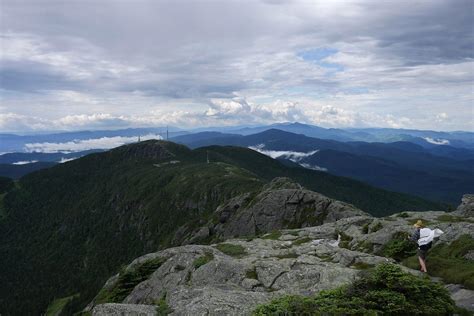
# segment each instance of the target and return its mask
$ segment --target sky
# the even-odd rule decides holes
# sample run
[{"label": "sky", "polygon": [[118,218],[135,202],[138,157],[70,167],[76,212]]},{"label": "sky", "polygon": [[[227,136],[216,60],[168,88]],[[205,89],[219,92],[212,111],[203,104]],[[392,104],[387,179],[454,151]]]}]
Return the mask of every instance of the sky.
[{"label": "sky", "polygon": [[226,1],[67,0],[0,0],[0,132],[26,133],[59,130],[111,129],[172,125],[185,128],[212,126],[250,125],[297,121],[327,127],[385,127],[442,130],[474,130],[474,105],[473,98],[474,76],[474,2],[469,0],[325,1],[246,0]]}]

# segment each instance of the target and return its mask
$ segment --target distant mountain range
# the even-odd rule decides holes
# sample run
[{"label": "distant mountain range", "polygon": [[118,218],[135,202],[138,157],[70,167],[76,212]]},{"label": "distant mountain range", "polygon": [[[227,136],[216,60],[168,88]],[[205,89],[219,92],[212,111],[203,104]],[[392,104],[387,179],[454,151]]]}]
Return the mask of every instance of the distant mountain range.
[{"label": "distant mountain range", "polygon": [[270,125],[245,127],[214,127],[186,131],[173,127],[142,128],[111,131],[87,131],[25,136],[0,134],[0,151],[15,151],[8,154],[0,155],[0,175],[17,179],[24,175],[36,170],[49,167],[54,163],[69,161],[92,152],[112,148],[122,144],[136,142],[140,139],[167,138],[194,148],[213,145],[231,145],[251,148],[283,161],[296,163],[307,168],[328,172],[335,175],[350,177],[386,189],[416,195],[433,200],[456,204],[464,193],[471,191],[474,185],[474,132],[444,132],[382,128],[348,129],[325,128],[299,123],[280,123]]},{"label": "distant mountain range", "polygon": [[[448,145],[452,147],[474,149],[474,133],[461,131],[453,132],[445,132],[422,130],[396,129],[386,128],[350,128],[346,129],[336,128],[324,128],[312,125],[297,123],[278,123],[269,125],[245,127],[210,127],[186,130],[174,127],[135,128],[116,130],[83,131],[71,132],[61,132],[49,134],[20,135],[8,134],[0,134],[0,153],[28,151],[25,145],[39,143],[61,143],[85,140],[91,140],[103,138],[122,137],[136,139],[140,136],[152,134],[159,135],[164,139],[189,134],[195,134],[203,132],[214,132],[247,135],[256,134],[271,129],[277,129],[310,137],[335,140],[344,142],[349,141],[378,142],[391,142],[406,141],[420,145],[426,148],[434,148],[440,145]],[[90,147],[85,149],[99,149],[104,147]]]},{"label": "distant mountain range", "polygon": [[408,141],[426,147],[433,147],[439,145],[449,145],[454,147],[467,148],[474,148],[474,133],[461,131],[451,132],[444,132],[424,130],[384,128],[350,128],[346,129],[334,128],[324,128],[312,125],[297,123],[278,123],[270,125],[253,127],[235,128],[219,128],[207,129],[207,131],[213,131],[244,135],[249,135],[259,133],[271,129],[276,129],[317,138],[344,141],[384,142]]},{"label": "distant mountain range", "polygon": [[378,142],[369,143],[365,142],[341,142],[333,140],[318,139],[275,129],[271,129],[260,133],[245,136],[234,134],[226,134],[215,132],[207,132],[180,136],[172,139],[177,142],[194,148],[212,145],[229,145],[249,147],[275,158],[290,160],[307,168],[326,171],[332,174],[354,178],[385,189],[418,195],[434,200],[456,204],[463,194],[471,191],[474,186],[474,150],[443,145],[433,147],[429,146],[425,147],[409,142],[382,143]]}]

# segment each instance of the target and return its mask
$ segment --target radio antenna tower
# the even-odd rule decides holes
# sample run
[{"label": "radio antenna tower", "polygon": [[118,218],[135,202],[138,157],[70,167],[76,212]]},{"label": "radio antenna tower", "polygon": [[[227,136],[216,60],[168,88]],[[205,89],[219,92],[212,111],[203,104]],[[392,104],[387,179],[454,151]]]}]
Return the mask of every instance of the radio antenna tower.
[{"label": "radio antenna tower", "polygon": [[168,127],[167,125],[166,134],[166,140],[170,139],[169,138],[169,134]]}]

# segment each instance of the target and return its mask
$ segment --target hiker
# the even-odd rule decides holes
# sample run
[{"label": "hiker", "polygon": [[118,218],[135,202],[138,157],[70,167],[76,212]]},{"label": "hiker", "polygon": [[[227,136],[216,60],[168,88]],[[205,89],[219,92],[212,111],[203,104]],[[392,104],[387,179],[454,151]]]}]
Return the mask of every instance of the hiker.
[{"label": "hiker", "polygon": [[415,227],[415,231],[409,240],[417,242],[418,246],[417,252],[420,265],[422,273],[427,273],[426,262],[426,256],[428,251],[431,247],[433,241],[435,237],[439,237],[444,232],[439,229],[432,230],[424,227],[422,220],[418,220],[413,226]]}]

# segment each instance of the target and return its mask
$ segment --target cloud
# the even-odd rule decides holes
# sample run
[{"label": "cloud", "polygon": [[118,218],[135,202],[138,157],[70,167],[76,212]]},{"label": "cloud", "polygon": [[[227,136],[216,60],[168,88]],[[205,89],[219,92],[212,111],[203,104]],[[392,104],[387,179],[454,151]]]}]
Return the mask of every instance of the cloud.
[{"label": "cloud", "polygon": [[425,140],[429,143],[437,145],[449,145],[450,143],[450,141],[445,139],[435,139],[428,137],[424,137]]},{"label": "cloud", "polygon": [[265,145],[263,144],[259,144],[261,145],[253,146],[249,146],[248,148],[259,152],[275,159],[278,158],[282,158],[290,160],[294,162],[298,162],[307,157],[311,156],[319,151],[317,150],[312,151],[305,153],[306,152],[284,151],[280,151],[266,150],[264,149]]},{"label": "cloud", "polygon": [[307,163],[301,163],[302,160],[317,153],[320,150],[316,150],[308,152],[282,151],[264,150],[265,144],[260,144],[255,146],[249,146],[248,148],[268,156],[274,159],[280,158],[289,160],[296,163],[305,168],[313,170],[322,171],[326,172],[328,169],[316,165],[312,165]]},{"label": "cloud", "polygon": [[[121,146],[128,143],[136,142],[138,141],[137,137],[126,137],[119,136],[115,137],[104,137],[95,139],[79,140],[61,143],[51,143],[47,142],[43,143],[33,143],[25,144],[24,148],[26,152],[35,152],[52,153],[61,152],[65,153],[72,152],[83,151],[91,149],[109,149]],[[148,134],[150,135],[144,135],[139,138],[143,141],[153,139],[161,139],[163,138],[159,135]],[[68,161],[70,161],[61,159],[61,163]]]},{"label": "cloud", "polygon": [[[472,129],[472,89],[474,60],[472,20],[474,16],[471,0],[458,0],[454,6],[449,0],[398,2],[384,2],[357,0],[339,1],[251,1],[242,6],[241,1],[207,2],[182,1],[174,2],[144,0],[139,2],[106,0],[98,2],[73,0],[59,6],[54,2],[42,2],[39,10],[36,1],[3,0],[0,16],[5,27],[1,34],[0,69],[2,105],[0,123],[0,131],[22,131],[48,129],[49,122],[55,122],[50,128],[114,128],[137,123],[150,124],[163,121],[182,122],[186,126],[204,124],[292,120],[320,122],[329,126],[364,126],[371,114],[381,126],[406,126],[411,128],[454,129]],[[448,119],[426,118],[428,113],[446,113]],[[10,121],[19,121],[22,125],[14,126]],[[361,114],[350,118],[350,113]]]},{"label": "cloud", "polygon": [[34,163],[38,162],[38,160],[33,160],[29,161],[20,161],[12,163],[14,165],[22,165]]},{"label": "cloud", "polygon": [[62,157],[60,161],[58,162],[62,164],[63,163],[64,163],[75,160],[76,159],[78,158],[66,158]]}]

